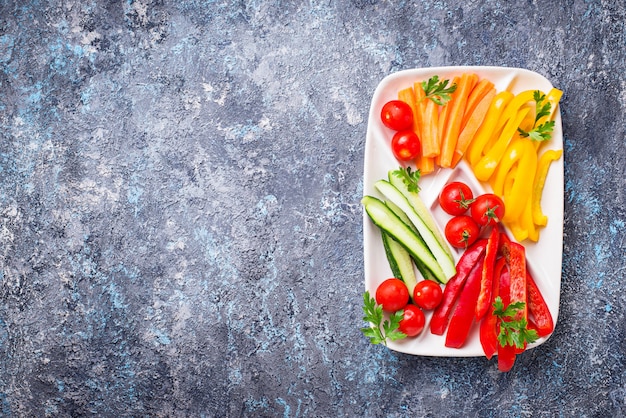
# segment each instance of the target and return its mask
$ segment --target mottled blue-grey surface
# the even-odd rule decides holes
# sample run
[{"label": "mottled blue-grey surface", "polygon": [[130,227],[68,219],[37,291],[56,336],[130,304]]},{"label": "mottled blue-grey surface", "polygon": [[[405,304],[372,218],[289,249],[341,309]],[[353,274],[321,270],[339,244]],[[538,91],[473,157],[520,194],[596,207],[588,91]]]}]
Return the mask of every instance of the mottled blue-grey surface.
[{"label": "mottled blue-grey surface", "polygon": [[[274,417],[534,416],[626,416],[625,236],[626,6],[614,1],[375,1],[95,1],[2,0],[0,12],[0,415],[17,417],[136,416]],[[527,68],[544,75],[565,92],[561,103],[565,145],[565,237],[560,319],[554,335],[547,343],[520,356],[512,372],[504,374],[484,358],[422,358],[396,353],[370,343],[360,334],[363,272],[361,195],[366,124],[372,92],[383,77],[401,69],[445,65],[501,65]]]}]

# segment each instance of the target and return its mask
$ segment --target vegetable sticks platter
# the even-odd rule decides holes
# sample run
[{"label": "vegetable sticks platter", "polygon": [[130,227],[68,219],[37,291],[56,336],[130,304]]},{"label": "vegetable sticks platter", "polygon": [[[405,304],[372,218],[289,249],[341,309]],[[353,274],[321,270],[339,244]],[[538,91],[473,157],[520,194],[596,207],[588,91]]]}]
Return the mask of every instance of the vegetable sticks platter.
[{"label": "vegetable sticks platter", "polygon": [[[453,181],[462,181],[480,193],[493,193],[493,185],[488,181],[478,180],[467,156],[459,155],[459,150],[465,151],[471,139],[463,137],[463,128],[479,123],[454,113],[454,108],[463,107],[486,113],[485,101],[493,99],[494,94],[507,91],[514,95],[533,89],[548,93],[553,87],[549,80],[539,74],[523,69],[499,67],[437,67],[401,71],[390,75],[380,82],[374,93],[370,109],[364,159],[364,195],[381,196],[375,185],[380,179],[387,178],[388,172],[401,166],[420,168],[418,163],[400,163],[395,157],[389,144],[394,132],[382,124],[380,110],[387,101],[398,99],[400,94],[409,94],[406,89],[438,76],[439,80],[450,80],[464,91],[462,102],[453,99],[448,102],[450,112],[436,111],[434,100],[419,101],[420,111],[416,123],[432,126],[432,130],[446,129],[450,132],[439,135],[442,143],[437,143],[432,137],[422,138],[422,145],[431,156],[439,150],[440,156],[433,159],[432,171],[422,173],[419,195],[443,232],[448,217],[438,204],[438,195],[444,185]],[[541,195],[541,213],[547,220],[541,231],[540,240],[519,240],[525,248],[528,272],[533,276],[534,283],[543,296],[556,326],[559,309],[563,236],[563,158],[552,158]],[[479,340],[478,324],[473,324],[467,343],[459,348],[445,347],[445,335],[436,335],[426,330],[416,337],[386,342],[389,349],[409,354],[427,356],[461,357],[484,356],[484,351]],[[379,230],[364,212],[363,217],[365,290],[373,294],[382,281],[392,276]],[[548,152],[563,152],[563,140],[560,110],[555,105],[553,117],[554,124],[550,139],[541,147]],[[449,86],[432,84],[430,92],[413,88],[413,94],[449,94]],[[505,232],[513,242],[519,241],[505,222]],[[547,340],[549,334],[528,345],[528,349],[535,347]],[[451,249],[454,261],[458,263],[463,251]],[[430,320],[433,312],[426,312],[426,325]],[[541,129],[537,129],[529,135],[542,135]]]}]

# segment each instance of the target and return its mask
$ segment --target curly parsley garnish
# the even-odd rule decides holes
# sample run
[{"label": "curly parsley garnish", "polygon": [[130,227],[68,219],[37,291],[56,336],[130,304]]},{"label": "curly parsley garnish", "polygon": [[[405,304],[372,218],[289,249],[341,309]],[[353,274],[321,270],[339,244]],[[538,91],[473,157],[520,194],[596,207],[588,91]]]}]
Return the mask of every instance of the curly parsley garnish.
[{"label": "curly parsley garnish", "polygon": [[399,323],[403,318],[403,310],[400,310],[390,315],[389,320],[383,320],[383,313],[382,306],[376,304],[375,299],[371,297],[369,291],[364,292],[364,303],[363,310],[365,314],[363,320],[372,324],[368,327],[360,328],[364,335],[369,338],[372,344],[378,344],[382,343],[387,346],[387,339],[393,341],[406,338],[406,334],[398,330]]},{"label": "curly parsley garnish", "polygon": [[500,318],[500,332],[498,336],[498,342],[503,347],[507,345],[514,346],[518,348],[524,348],[525,343],[532,343],[538,339],[538,335],[536,331],[531,329],[527,329],[527,319],[514,319],[520,311],[525,306],[525,302],[516,302],[510,304],[505,308],[501,298],[499,296],[495,298],[493,305],[494,307],[494,315]]},{"label": "curly parsley garnish", "polygon": [[533,91],[533,96],[536,106],[535,120],[532,129],[527,132],[520,128],[518,129],[520,136],[529,138],[534,141],[545,141],[550,139],[554,126],[554,121],[548,121],[538,125],[537,122],[550,114],[551,107],[551,103],[546,100],[546,95],[541,93],[539,90]]},{"label": "curly parsley garnish", "polygon": [[421,190],[418,184],[421,177],[421,173],[419,169],[412,171],[411,167],[404,168],[399,166],[399,169],[393,171],[393,175],[394,175],[402,179],[408,190],[410,192],[418,193]]},{"label": "curly parsley garnish", "polygon": [[423,81],[421,84],[424,91],[425,95],[424,99],[430,99],[435,103],[439,105],[443,105],[451,99],[451,95],[456,89],[458,85],[454,84],[448,88],[449,81],[448,79],[440,81],[438,76],[435,75],[427,81]]}]

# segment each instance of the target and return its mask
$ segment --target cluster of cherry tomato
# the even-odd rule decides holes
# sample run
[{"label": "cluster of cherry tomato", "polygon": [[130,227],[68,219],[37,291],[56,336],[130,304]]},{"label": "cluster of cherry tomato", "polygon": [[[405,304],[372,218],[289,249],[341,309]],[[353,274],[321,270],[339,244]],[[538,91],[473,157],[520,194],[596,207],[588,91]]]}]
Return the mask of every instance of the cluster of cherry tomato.
[{"label": "cluster of cherry tomato", "polygon": [[496,194],[487,193],[474,198],[472,190],[464,183],[456,181],[445,185],[439,196],[439,204],[445,212],[453,216],[445,226],[445,237],[454,248],[466,248],[476,241],[484,228],[498,224],[504,215],[505,209],[503,201]]},{"label": "cluster of cherry tomato", "polygon": [[391,142],[391,146],[394,156],[401,161],[411,161],[416,159],[421,153],[421,143],[416,133],[412,130],[413,122],[413,113],[411,107],[405,102],[398,100],[391,100],[384,105],[381,112],[381,119],[384,125],[396,132],[392,138]]},{"label": "cluster of cherry tomato", "polygon": [[410,297],[409,290],[403,281],[397,278],[391,278],[382,282],[377,288],[375,297],[376,303],[382,307],[383,311],[391,313],[404,309],[403,319],[399,322],[398,329],[409,337],[413,337],[419,335],[425,327],[425,315],[423,310],[433,310],[440,304],[443,297],[443,292],[439,284],[430,280],[423,280],[417,283],[413,291],[413,303],[409,302]]}]

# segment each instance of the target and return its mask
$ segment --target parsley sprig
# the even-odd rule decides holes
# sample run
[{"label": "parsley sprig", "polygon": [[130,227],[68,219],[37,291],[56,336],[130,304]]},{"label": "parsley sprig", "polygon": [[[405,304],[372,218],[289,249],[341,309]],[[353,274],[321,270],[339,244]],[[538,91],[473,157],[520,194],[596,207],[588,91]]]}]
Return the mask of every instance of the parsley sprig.
[{"label": "parsley sprig", "polygon": [[498,336],[498,342],[503,347],[507,345],[514,346],[518,348],[524,348],[525,343],[532,343],[538,339],[538,335],[536,331],[531,329],[527,329],[527,319],[515,319],[520,310],[524,308],[525,302],[516,302],[510,304],[505,308],[501,298],[499,296],[495,298],[493,305],[494,307],[494,315],[500,318],[500,332]]},{"label": "parsley sprig", "polygon": [[393,341],[406,338],[405,334],[399,330],[399,323],[403,317],[403,310],[400,310],[390,315],[388,320],[384,319],[382,306],[376,304],[375,299],[371,297],[369,291],[364,292],[364,303],[363,310],[365,315],[362,320],[373,324],[361,329],[364,335],[369,338],[372,344],[378,344],[382,343],[387,346],[387,339]]},{"label": "parsley sprig", "polygon": [[420,189],[419,184],[418,184],[421,177],[421,173],[419,169],[412,171],[411,167],[398,167],[400,169],[394,170],[392,174],[402,179],[407,188],[409,192],[419,193]]},{"label": "parsley sprig", "polygon": [[527,132],[520,128],[517,129],[522,137],[527,137],[535,141],[545,141],[550,139],[554,126],[554,121],[548,121],[538,125],[537,122],[544,117],[550,115],[551,103],[546,100],[546,95],[537,90],[533,92],[533,98],[536,104],[535,120],[532,129]]},{"label": "parsley sprig", "polygon": [[447,79],[440,81],[438,76],[434,75],[427,81],[423,81],[421,84],[424,91],[425,95],[424,99],[429,99],[439,105],[443,105],[451,99],[451,95],[456,89],[458,85],[454,84],[448,87],[450,81]]}]

